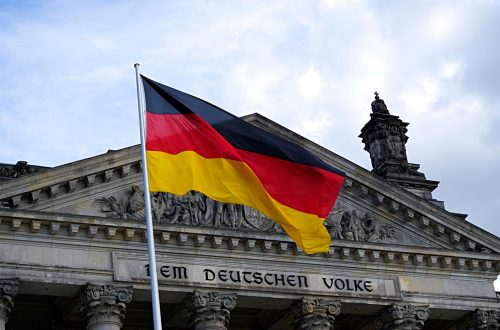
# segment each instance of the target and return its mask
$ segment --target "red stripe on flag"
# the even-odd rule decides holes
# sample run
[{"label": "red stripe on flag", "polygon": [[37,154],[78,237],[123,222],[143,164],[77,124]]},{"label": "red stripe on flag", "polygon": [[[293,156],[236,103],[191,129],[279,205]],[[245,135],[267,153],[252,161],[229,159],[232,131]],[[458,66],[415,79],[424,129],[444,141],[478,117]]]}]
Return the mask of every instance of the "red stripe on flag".
[{"label": "red stripe on flag", "polygon": [[[317,215],[323,218],[328,215],[342,186],[343,177],[331,172],[311,166],[300,164],[253,152],[236,149],[213,128],[196,114],[182,115],[160,115],[147,112],[147,129],[146,150],[159,151],[171,154],[177,154],[183,151],[191,150],[206,158],[222,158],[240,161],[246,163],[255,173],[268,193],[276,200],[287,206],[303,212]],[[325,181],[332,183],[325,185]],[[322,186],[322,190],[317,189]]]}]

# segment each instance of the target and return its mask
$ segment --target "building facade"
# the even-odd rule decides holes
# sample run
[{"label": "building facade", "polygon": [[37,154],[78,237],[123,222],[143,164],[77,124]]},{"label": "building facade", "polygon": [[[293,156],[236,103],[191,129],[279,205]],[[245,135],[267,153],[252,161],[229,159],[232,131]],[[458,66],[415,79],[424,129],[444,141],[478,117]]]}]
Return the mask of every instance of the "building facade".
[{"label": "building facade", "polygon": [[[255,210],[245,206],[220,203],[194,191],[180,197],[165,193],[151,194],[163,329],[437,329],[499,329],[500,303],[492,284],[500,270],[500,242],[499,238],[467,222],[464,215],[445,211],[443,203],[431,197],[439,182],[427,179],[417,164],[409,163],[406,154],[407,124],[389,112],[384,102],[376,95],[370,119],[359,135],[371,158],[373,167],[371,172],[257,114],[244,117],[248,122],[300,144],[332,165],[346,172],[344,186],[336,203],[325,223],[332,237],[330,253],[306,255],[286,236],[278,225]],[[19,162],[15,165],[0,164],[0,329],[152,329],[152,320],[140,152],[138,145],[53,168],[46,168]]]}]

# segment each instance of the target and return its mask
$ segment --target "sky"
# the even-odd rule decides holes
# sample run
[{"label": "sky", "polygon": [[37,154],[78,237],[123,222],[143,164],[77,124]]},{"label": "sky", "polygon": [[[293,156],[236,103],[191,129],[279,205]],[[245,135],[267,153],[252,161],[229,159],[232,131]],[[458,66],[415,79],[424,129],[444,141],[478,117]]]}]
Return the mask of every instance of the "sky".
[{"label": "sky", "polygon": [[57,166],[139,143],[139,136],[134,63],[140,62],[142,73],[153,79],[204,99],[240,116],[257,112],[369,170],[372,163],[358,136],[360,130],[369,119],[374,92],[378,91],[392,113],[409,123],[407,154],[410,162],[420,164],[427,178],[441,182],[434,195],[449,211],[469,214],[468,221],[499,236],[500,174],[500,46],[500,1],[489,0],[417,1],[344,1],[338,0],[290,1],[2,1],[0,6],[0,163],[14,163],[23,159],[34,165]]}]

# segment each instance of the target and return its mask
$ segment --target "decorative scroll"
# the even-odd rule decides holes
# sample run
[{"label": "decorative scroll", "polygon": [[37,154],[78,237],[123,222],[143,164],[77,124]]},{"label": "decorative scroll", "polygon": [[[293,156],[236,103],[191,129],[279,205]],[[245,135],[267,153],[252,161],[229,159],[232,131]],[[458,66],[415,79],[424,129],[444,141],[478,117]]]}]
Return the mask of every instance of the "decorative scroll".
[{"label": "decorative scroll", "polygon": [[457,327],[458,330],[471,330],[482,329],[486,330],[493,329],[500,329],[500,312],[493,310],[484,310],[476,309],[465,317]]},{"label": "decorative scroll", "polygon": [[81,309],[87,321],[87,329],[93,329],[103,325],[114,325],[110,328],[121,328],[122,324],[121,322],[125,316],[126,305],[132,300],[133,291],[132,287],[119,287],[111,285],[87,285],[84,289],[81,296],[82,307]]},{"label": "decorative scroll", "polygon": [[381,317],[375,320],[375,329],[380,330],[421,330],[429,316],[429,306],[417,306],[410,304],[392,304],[388,309],[383,312]]},{"label": "decorative scroll", "polygon": [[195,291],[189,299],[183,312],[183,316],[188,319],[191,328],[198,330],[206,329],[221,330],[227,329],[230,317],[230,313],[236,306],[237,294],[225,294],[217,292],[207,292]]},{"label": "decorative scroll", "polygon": [[19,285],[19,278],[13,279],[0,279],[0,328],[6,323],[7,323],[10,312],[14,305],[13,300],[14,296],[17,294]]},{"label": "decorative scroll", "polygon": [[334,325],[335,317],[340,314],[341,307],[341,303],[338,301],[319,299],[312,299],[302,298],[294,304],[291,309],[291,313],[288,318],[289,324],[293,324],[296,330],[308,329],[327,330],[334,330]]},{"label": "decorative scroll", "polygon": [[[200,227],[226,228],[250,231],[269,232],[283,232],[282,227],[258,211],[250,207],[241,205],[222,203],[211,199],[199,192],[191,191],[182,196],[167,193],[155,193],[151,195],[153,217],[156,222]],[[397,239],[395,228],[380,221],[371,213],[362,214],[356,210],[346,211],[340,205],[331,211],[325,222],[325,225],[333,239],[341,239],[368,242],[391,242]],[[129,193],[123,198],[119,199],[114,196],[98,198],[96,202],[107,216],[115,218],[141,220],[145,219],[145,215],[142,189],[135,184]]]}]

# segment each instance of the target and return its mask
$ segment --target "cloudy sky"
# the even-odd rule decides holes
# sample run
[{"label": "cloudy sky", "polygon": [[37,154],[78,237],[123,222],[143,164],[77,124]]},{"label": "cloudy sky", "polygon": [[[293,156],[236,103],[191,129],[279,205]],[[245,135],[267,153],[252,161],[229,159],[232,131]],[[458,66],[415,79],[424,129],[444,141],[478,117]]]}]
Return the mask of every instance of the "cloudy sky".
[{"label": "cloudy sky", "polygon": [[357,135],[368,120],[374,91],[378,91],[392,112],[409,123],[408,161],[419,163],[427,178],[442,182],[434,194],[451,211],[469,214],[469,221],[500,236],[499,214],[500,196],[500,67],[500,1],[460,1],[170,1],[2,1],[0,6],[0,162],[9,163],[24,160],[37,165],[55,166],[139,143],[137,104],[133,64],[140,61],[142,73],[156,80],[208,100],[238,115],[258,112],[368,169],[372,166]]}]

